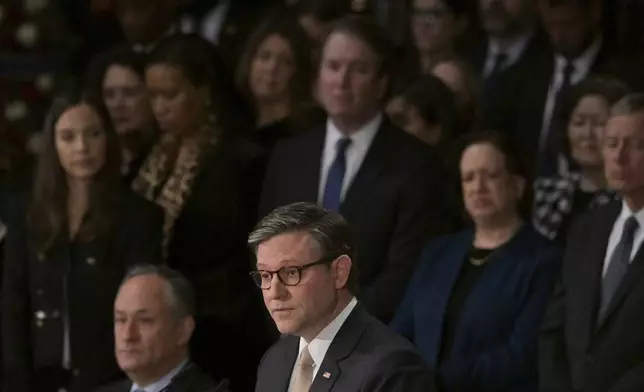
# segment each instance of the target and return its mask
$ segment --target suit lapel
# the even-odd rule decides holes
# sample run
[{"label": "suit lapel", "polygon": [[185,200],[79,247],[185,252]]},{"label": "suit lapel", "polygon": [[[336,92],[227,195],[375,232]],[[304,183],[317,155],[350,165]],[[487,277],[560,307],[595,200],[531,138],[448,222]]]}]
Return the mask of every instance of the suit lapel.
[{"label": "suit lapel", "polygon": [[[571,284],[576,286],[577,297],[577,305],[580,310],[580,314],[583,318],[580,325],[584,327],[579,329],[577,333],[592,335],[593,331],[596,331],[597,315],[599,307],[599,301],[601,293],[601,286],[602,272],[609,239],[613,224],[617,217],[621,208],[618,202],[602,210],[599,210],[601,214],[598,219],[598,223],[594,230],[589,231],[590,237],[586,243],[580,245],[585,250],[581,252],[581,260],[577,261],[575,265],[576,270],[575,279]],[[590,341],[585,336],[583,341]]]},{"label": "suit lapel", "polygon": [[278,374],[274,375],[277,377],[276,386],[276,391],[280,391],[287,392],[288,390],[292,372],[299,352],[299,338],[292,336],[287,336],[282,339],[287,339],[290,341],[285,342],[283,355],[284,359],[282,363],[284,368],[279,370]]},{"label": "suit lapel", "polygon": [[342,370],[340,364],[342,360],[350,355],[354,350],[364,330],[364,319],[366,313],[359,303],[351,313],[333,340],[316,375],[309,392],[329,392],[341,374]]},{"label": "suit lapel", "polygon": [[373,192],[371,185],[375,180],[377,180],[387,161],[387,157],[393,149],[390,142],[392,138],[392,129],[385,119],[377,132],[371,145],[357,173],[348,189],[344,200],[341,206],[341,212],[351,211],[362,202],[362,195],[366,192]]},{"label": "suit lapel", "polygon": [[298,178],[297,185],[303,193],[300,199],[312,202],[317,202],[319,189],[323,152],[325,140],[326,130],[323,126],[310,133],[299,153],[299,158],[295,162],[291,162],[291,164],[300,166],[301,174]]},{"label": "suit lapel", "polygon": [[644,252],[641,245],[627,272],[612,298],[602,324],[598,326],[598,332],[610,316],[616,309],[620,303],[624,300],[630,289],[644,273]]}]

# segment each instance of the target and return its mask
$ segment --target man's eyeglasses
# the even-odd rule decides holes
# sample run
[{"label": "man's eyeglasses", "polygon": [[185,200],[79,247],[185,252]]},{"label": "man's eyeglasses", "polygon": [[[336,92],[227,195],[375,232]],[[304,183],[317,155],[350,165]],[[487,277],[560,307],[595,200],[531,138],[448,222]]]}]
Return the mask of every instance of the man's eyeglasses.
[{"label": "man's eyeglasses", "polygon": [[286,286],[295,286],[300,283],[303,271],[311,267],[331,263],[341,256],[335,255],[331,257],[325,257],[317,261],[299,266],[285,266],[275,271],[261,270],[253,271],[249,273],[255,284],[262,290],[267,290],[271,288],[274,274],[277,274],[279,281]]}]

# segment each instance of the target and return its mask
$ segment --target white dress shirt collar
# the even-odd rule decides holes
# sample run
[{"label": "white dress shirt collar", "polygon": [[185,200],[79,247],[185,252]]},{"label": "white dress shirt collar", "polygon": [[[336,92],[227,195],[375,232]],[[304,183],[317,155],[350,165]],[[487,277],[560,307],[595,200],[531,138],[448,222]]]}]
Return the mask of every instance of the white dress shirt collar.
[{"label": "white dress shirt collar", "polygon": [[304,348],[308,347],[310,353],[312,358],[315,363],[314,378],[318,368],[320,367],[329,348],[333,340],[357,304],[357,299],[354,297],[338,316],[321,331],[311,342],[307,343],[304,338],[300,338],[298,356]]},{"label": "white dress shirt collar", "polygon": [[158,44],[166,38],[170,37],[180,32],[176,25],[171,25],[159,39],[153,42],[148,44],[136,43],[132,45],[132,51],[139,53],[148,54],[154,50]]},{"label": "white dress shirt collar", "polygon": [[560,54],[555,54],[555,71],[557,75],[561,75],[568,61],[572,61],[574,68],[573,74],[571,76],[572,83],[576,83],[587,76],[590,72],[591,68],[597,57],[602,46],[603,38],[600,34],[594,41],[581,55],[576,58],[571,60],[566,58]]},{"label": "white dress shirt collar", "polygon": [[336,147],[339,140],[346,137],[350,138],[352,142],[347,148],[345,152],[346,156],[346,169],[341,191],[341,200],[343,200],[353,180],[357,174],[380,127],[383,121],[383,117],[382,113],[378,113],[377,115],[358,130],[347,136],[338,129],[330,118],[327,120],[325,140],[324,148],[322,154],[318,193],[318,200],[322,202],[328,173],[331,166],[336,157],[337,152]]},{"label": "white dress shirt collar", "polygon": [[636,212],[632,211],[625,200],[622,200],[622,207],[620,215],[617,221],[622,221],[622,226],[628,218],[632,216],[636,218],[640,228],[644,230],[644,208]]},{"label": "white dress shirt collar", "polygon": [[606,253],[604,257],[603,273],[603,277],[608,270],[613,254],[617,248],[622,237],[626,220],[632,216],[637,220],[639,227],[635,232],[633,240],[633,245],[630,256],[630,262],[632,262],[644,241],[644,208],[636,212],[632,211],[626,202],[627,201],[622,200],[622,208],[620,213],[614,224],[610,234]]},{"label": "white dress shirt collar", "polygon": [[491,62],[491,66],[493,67],[495,57],[500,53],[505,53],[507,56],[502,68],[506,68],[518,62],[521,56],[525,51],[530,41],[534,35],[532,31],[516,38],[505,50],[501,50],[497,40],[490,37],[487,54],[488,62]]},{"label": "white dress shirt collar", "polygon": [[185,359],[180,365],[175,368],[166,375],[157,381],[143,388],[134,383],[133,384],[129,392],[141,391],[148,392],[160,392],[170,384],[173,378],[181,372],[188,363],[188,359]]},{"label": "white dress shirt collar", "polygon": [[356,131],[347,136],[339,130],[333,122],[331,118],[327,119],[327,128],[325,144],[325,149],[335,154],[335,150],[338,140],[347,137],[349,137],[352,141],[351,145],[347,148],[360,148],[365,147],[368,149],[380,126],[383,120],[383,115],[379,112],[376,116]]}]

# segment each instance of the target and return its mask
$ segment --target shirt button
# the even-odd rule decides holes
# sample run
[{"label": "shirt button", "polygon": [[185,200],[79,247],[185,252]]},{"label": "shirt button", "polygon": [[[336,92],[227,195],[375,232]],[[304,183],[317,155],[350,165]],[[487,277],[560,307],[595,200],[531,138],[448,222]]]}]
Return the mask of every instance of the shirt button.
[{"label": "shirt button", "polygon": [[95,265],[96,263],[96,259],[92,257],[88,257],[86,260],[87,264],[91,266]]},{"label": "shirt button", "polygon": [[44,324],[42,320],[37,320],[36,322],[36,326],[39,328],[43,327]]},{"label": "shirt button", "polygon": [[60,316],[60,312],[58,310],[54,310],[52,313],[52,318],[56,319]]},{"label": "shirt button", "polygon": [[38,320],[44,320],[47,316],[45,312],[41,310],[35,312],[35,315]]},{"label": "shirt button", "polygon": [[42,296],[44,294],[44,290],[42,289],[38,289],[37,288],[36,293],[38,296]]}]

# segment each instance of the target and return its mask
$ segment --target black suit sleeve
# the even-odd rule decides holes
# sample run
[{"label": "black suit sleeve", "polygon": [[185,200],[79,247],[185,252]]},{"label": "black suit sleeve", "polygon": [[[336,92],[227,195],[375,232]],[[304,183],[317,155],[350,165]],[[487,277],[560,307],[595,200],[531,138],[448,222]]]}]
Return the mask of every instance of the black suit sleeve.
[{"label": "black suit sleeve", "polygon": [[145,200],[139,200],[136,204],[136,209],[130,208],[128,212],[130,216],[126,218],[126,226],[130,234],[126,236],[127,246],[123,248],[124,265],[129,266],[137,264],[159,264],[162,259],[161,253],[162,233],[164,214],[162,209],[154,204]]},{"label": "black suit sleeve", "polygon": [[[565,342],[565,303],[566,293],[562,271],[556,282],[553,295],[542,324],[538,345],[538,361],[540,390],[544,391],[561,392],[572,390],[570,373],[568,366]],[[563,258],[564,269],[567,262],[571,257],[570,250],[578,244],[575,233],[582,229],[579,220],[572,225],[567,241],[568,245]]]},{"label": "black suit sleeve", "polygon": [[424,364],[418,355],[409,350],[384,357],[373,366],[373,373],[375,376],[365,383],[360,390],[362,392],[396,392],[400,391],[411,392],[435,392],[437,391],[432,373]]},{"label": "black suit sleeve", "polygon": [[282,143],[278,143],[270,156],[264,176],[260,197],[258,211],[258,218],[261,219],[277,207],[277,199],[276,194],[278,186],[277,182],[278,180],[280,164],[279,161],[282,154]]},{"label": "black suit sleeve", "polygon": [[2,326],[3,390],[17,392],[31,392],[30,383],[31,379],[30,372],[32,365],[31,351],[32,347],[30,336],[31,322],[29,301],[30,295],[28,281],[28,270],[29,262],[27,248],[27,235],[25,218],[19,212],[9,219],[9,228],[6,238],[5,259],[3,269],[2,296]]},{"label": "black suit sleeve", "polygon": [[621,376],[618,380],[608,391],[609,392],[639,391],[644,390],[644,362],[640,362],[627,372]]},{"label": "black suit sleeve", "polygon": [[406,287],[418,261],[422,247],[427,240],[444,232],[445,212],[445,195],[443,181],[444,173],[439,163],[432,159],[410,176],[401,191],[395,223],[388,252],[387,263],[376,280],[370,287],[366,288],[360,299],[370,313],[385,322],[391,320],[405,292]]}]

